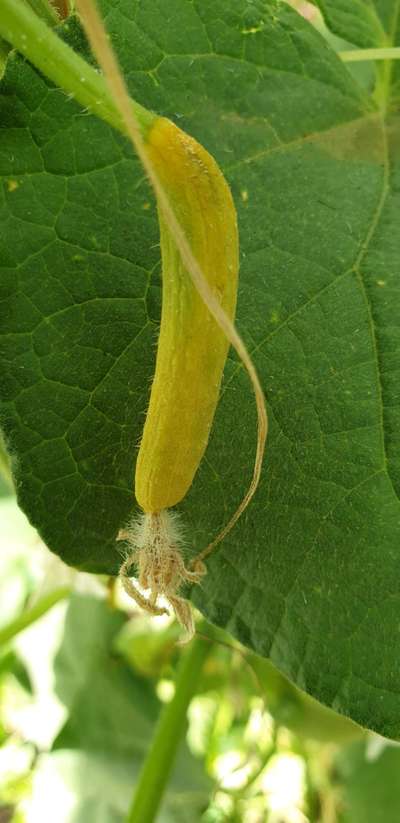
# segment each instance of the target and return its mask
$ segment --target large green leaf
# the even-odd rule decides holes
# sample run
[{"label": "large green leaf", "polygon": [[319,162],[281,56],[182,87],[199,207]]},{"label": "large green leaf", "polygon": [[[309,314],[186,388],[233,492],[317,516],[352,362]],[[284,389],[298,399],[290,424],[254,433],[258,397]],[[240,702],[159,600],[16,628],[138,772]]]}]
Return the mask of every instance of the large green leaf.
[{"label": "large green leaf", "polygon": [[[209,574],[192,599],[206,615],[272,661],[302,688],[337,710],[388,735],[399,735],[400,476],[398,391],[400,242],[397,227],[399,198],[398,123],[394,117],[385,122],[317,32],[285,4],[255,0],[168,0],[104,0],[102,8],[134,97],[182,125],[214,154],[230,180],[238,209],[241,240],[241,272],[238,323],[257,364],[268,399],[270,432],[262,483],[255,500],[209,564]],[[14,461],[19,501],[50,547],[68,562],[90,570],[115,572],[120,562],[115,534],[134,507],[132,486],[137,443],[143,423],[154,359],[160,304],[158,233],[153,199],[127,142],[54,88],[19,58],[11,57],[2,85],[0,162],[4,180],[1,205],[2,415]],[[243,369],[231,355],[209,448],[182,510],[194,550],[204,547],[236,507],[250,479],[255,445],[255,405]],[[75,25],[70,23],[69,38],[81,41]]]},{"label": "large green leaf", "polygon": [[284,726],[297,735],[302,739],[311,739],[326,743],[332,743],[343,744],[366,735],[366,730],[321,704],[289,682],[269,661],[253,654],[250,659],[250,665],[256,673],[260,686],[265,694],[267,708],[278,726]]}]

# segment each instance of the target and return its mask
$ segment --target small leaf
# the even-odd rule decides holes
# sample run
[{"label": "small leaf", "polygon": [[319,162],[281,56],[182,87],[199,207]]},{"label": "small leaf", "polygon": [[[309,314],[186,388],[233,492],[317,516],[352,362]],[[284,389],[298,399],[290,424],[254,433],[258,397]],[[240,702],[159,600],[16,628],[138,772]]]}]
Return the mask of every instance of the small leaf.
[{"label": "small leaf", "polygon": [[115,648],[138,673],[145,677],[152,678],[161,677],[172,672],[172,659],[176,656],[177,642],[181,635],[181,629],[176,622],[169,624],[161,629],[152,625],[146,616],[139,616],[123,626],[115,641]]}]

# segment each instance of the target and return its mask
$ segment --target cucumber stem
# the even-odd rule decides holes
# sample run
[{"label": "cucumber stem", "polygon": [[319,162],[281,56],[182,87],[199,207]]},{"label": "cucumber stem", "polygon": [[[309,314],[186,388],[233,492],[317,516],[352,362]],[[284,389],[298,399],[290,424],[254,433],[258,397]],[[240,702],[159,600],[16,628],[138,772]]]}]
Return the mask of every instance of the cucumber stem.
[{"label": "cucumber stem", "polygon": [[186,728],[187,721],[186,717],[189,704],[197,689],[200,674],[213,643],[199,636],[195,636],[180,660],[175,681],[175,694],[171,701],[162,708],[156,729],[137,784],[132,805],[126,823],[154,823],[175,759],[176,753]]}]

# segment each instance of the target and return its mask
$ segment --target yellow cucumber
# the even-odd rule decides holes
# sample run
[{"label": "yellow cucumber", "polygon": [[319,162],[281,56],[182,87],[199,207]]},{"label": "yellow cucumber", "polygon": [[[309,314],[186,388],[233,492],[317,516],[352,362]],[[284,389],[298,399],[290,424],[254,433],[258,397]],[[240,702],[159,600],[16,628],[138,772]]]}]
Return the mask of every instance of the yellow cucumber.
[{"label": "yellow cucumber", "polygon": [[[265,399],[254,365],[232,321],[235,313],[238,271],[238,238],[235,208],[226,182],[216,163],[204,148],[166,119],[154,116],[131,101],[94,0],[76,0],[92,47],[106,78],[121,117],[122,130],[128,134],[154,189],[158,201],[163,271],[163,293],[161,325],[154,381],[136,468],[135,493],[143,513],[119,532],[118,539],[126,542],[125,557],[120,569],[120,578],[127,593],[148,613],[159,615],[167,611],[159,597],[165,597],[190,638],[195,631],[191,606],[179,593],[184,583],[199,583],[206,570],[203,561],[230,530],[250,501],[259,482],[267,430]],[[222,374],[230,339],[250,377],[255,393],[258,417],[257,449],[252,481],[241,503],[220,533],[192,562],[189,569],[185,564],[179,522],[169,508],[177,504],[187,493],[206,448],[218,398]],[[137,580],[131,575],[134,567]]]},{"label": "yellow cucumber", "polygon": [[[145,424],[136,466],[135,489],[136,498],[144,513],[154,513],[176,505],[187,493],[206,448],[219,395],[221,378],[229,346],[227,340],[192,283],[170,231],[159,211],[162,260],[162,313],[155,372]],[[145,146],[147,154],[197,260],[214,294],[229,317],[233,319],[235,313],[238,277],[238,237],[236,213],[229,187],[216,162],[203,147],[168,120],[160,117],[156,119],[147,136]]]}]

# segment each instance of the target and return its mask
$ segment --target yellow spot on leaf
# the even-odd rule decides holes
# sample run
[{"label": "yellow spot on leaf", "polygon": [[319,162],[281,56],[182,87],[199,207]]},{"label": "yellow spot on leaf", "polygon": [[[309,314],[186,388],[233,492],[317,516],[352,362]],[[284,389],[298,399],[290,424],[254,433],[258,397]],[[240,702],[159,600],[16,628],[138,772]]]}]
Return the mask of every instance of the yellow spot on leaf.
[{"label": "yellow spot on leaf", "polygon": [[264,21],[261,20],[258,25],[253,26],[248,28],[241,29],[241,33],[245,35],[250,34],[254,34],[259,32],[263,30],[264,26]]},{"label": "yellow spot on leaf", "polygon": [[249,198],[248,191],[244,189],[241,192],[241,198],[243,202],[243,203],[247,203]]},{"label": "yellow spot on leaf", "polygon": [[19,185],[18,181],[14,179],[11,179],[7,181],[7,187],[9,192],[12,192],[16,190],[19,186]]}]

